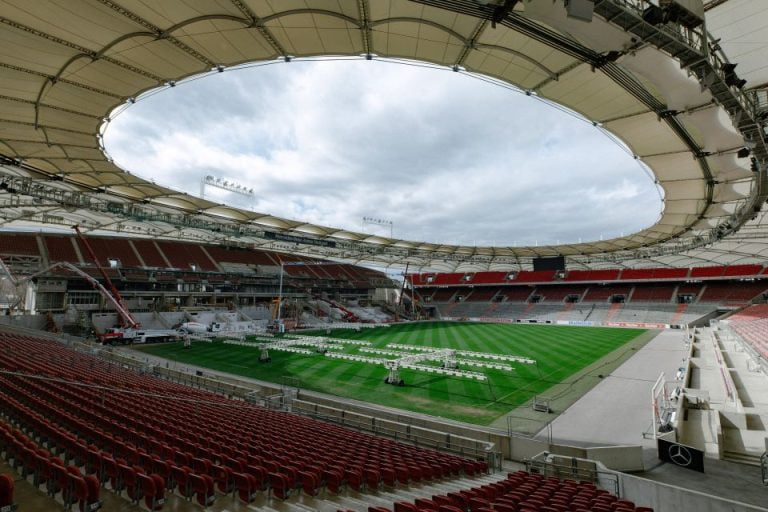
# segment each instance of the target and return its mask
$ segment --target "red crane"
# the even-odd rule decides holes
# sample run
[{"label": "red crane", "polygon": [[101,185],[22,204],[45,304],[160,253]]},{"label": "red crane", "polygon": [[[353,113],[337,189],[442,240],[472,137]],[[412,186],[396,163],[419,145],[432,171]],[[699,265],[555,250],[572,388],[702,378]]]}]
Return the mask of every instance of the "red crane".
[{"label": "red crane", "polygon": [[98,260],[93,249],[90,244],[81,232],[78,225],[72,226],[78,237],[88,251],[91,259],[94,263],[103,277],[109,291],[116,303],[120,305],[117,309],[120,322],[122,326],[135,329],[140,327],[139,323],[132,315],[128,309],[119,292]]}]

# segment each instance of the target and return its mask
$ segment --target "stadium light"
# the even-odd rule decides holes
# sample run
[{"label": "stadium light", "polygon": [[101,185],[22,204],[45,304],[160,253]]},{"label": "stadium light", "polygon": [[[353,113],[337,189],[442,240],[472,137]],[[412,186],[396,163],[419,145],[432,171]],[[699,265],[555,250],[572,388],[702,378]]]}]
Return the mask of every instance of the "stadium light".
[{"label": "stadium light", "polygon": [[387,227],[389,227],[390,233],[390,237],[388,238],[393,238],[393,221],[385,219],[376,218],[370,217],[366,217],[362,217],[361,230],[364,230],[365,225],[372,224]]},{"label": "stadium light", "polygon": [[221,189],[247,197],[254,199],[255,195],[252,188],[249,188],[233,181],[223,180],[210,175],[206,175],[201,179],[200,192],[199,198],[204,199],[205,191],[205,187],[208,186]]}]

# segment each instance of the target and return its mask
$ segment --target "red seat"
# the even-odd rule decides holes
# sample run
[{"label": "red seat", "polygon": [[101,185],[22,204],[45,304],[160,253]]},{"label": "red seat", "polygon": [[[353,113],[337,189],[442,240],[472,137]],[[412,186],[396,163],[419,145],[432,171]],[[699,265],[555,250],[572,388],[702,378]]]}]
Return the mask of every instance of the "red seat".
[{"label": "red seat", "polygon": [[82,478],[82,485],[78,482],[75,488],[74,496],[81,512],[92,512],[98,510],[103,506],[99,498],[100,490],[100,483],[95,475],[87,475]]},{"label": "red seat", "polygon": [[246,503],[250,503],[256,498],[257,492],[259,489],[256,478],[252,475],[247,473],[233,473],[233,478],[235,487],[241,500]]},{"label": "red seat", "polygon": [[215,491],[213,478],[208,475],[201,475],[193,473],[189,473],[190,490],[195,496],[199,504],[205,507],[213,504],[215,500]]},{"label": "red seat", "polygon": [[441,505],[438,510],[438,512],[463,512],[463,509],[455,506],[445,505]]},{"label": "red seat", "polygon": [[419,508],[418,508],[413,504],[406,502],[394,502],[394,512],[419,512]]},{"label": "red seat", "polygon": [[291,485],[289,476],[285,474],[272,472],[268,476],[273,496],[279,499],[284,500],[290,496],[292,486]]},{"label": "red seat", "polygon": [[428,499],[422,498],[417,498],[414,502],[417,508],[423,511],[428,511],[426,510],[437,512],[439,505],[433,501]]},{"label": "red seat", "polygon": [[377,490],[381,481],[381,473],[376,470],[368,468],[363,469],[363,477],[365,482],[365,486],[370,490]]},{"label": "red seat", "polygon": [[14,482],[12,478],[8,475],[2,474],[0,477],[0,508],[6,507],[10,507],[14,505],[13,498],[14,486]]},{"label": "red seat", "polygon": [[327,470],[324,475],[326,488],[331,492],[338,494],[342,491],[344,482],[343,478],[343,474],[339,471],[335,470]]},{"label": "red seat", "polygon": [[320,479],[315,473],[303,471],[298,473],[298,477],[300,481],[302,489],[307,496],[315,496],[319,493],[320,489]]}]

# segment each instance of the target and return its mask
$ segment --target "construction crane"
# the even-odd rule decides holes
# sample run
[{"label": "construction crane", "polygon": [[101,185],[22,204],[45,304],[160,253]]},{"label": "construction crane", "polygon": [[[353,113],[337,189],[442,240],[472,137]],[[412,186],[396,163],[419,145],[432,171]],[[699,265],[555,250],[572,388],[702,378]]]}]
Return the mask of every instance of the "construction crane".
[{"label": "construction crane", "polygon": [[101,266],[93,249],[88,241],[81,232],[78,225],[74,225],[73,228],[79,239],[83,244],[88,252],[91,259],[101,274],[107,286],[114,303],[120,306],[117,310],[121,326],[132,329],[137,329],[141,327],[139,322],[133,316],[128,309],[119,292],[109,277],[107,271]]},{"label": "construction crane", "polygon": [[68,262],[60,262],[52,264],[44,269],[22,278],[18,279],[13,275],[3,261],[0,258],[0,267],[7,275],[13,285],[18,287],[27,282],[56,268],[63,268],[72,272],[83,278],[87,281],[106,299],[111,303],[121,317],[133,318],[130,313],[121,302],[118,302],[111,293],[94,278],[85,272]]}]

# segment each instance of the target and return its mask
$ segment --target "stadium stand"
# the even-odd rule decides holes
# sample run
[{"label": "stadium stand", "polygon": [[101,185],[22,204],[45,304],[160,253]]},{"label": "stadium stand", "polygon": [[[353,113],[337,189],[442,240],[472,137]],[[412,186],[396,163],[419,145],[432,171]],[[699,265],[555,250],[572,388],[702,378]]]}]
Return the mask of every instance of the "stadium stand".
[{"label": "stadium stand", "polygon": [[151,240],[133,240],[132,242],[147,267],[161,268],[165,268],[169,267],[159,250],[157,245]]},{"label": "stadium stand", "polygon": [[[650,507],[637,506],[631,501],[623,500],[603,489],[599,489],[591,483],[558,478],[518,471],[507,475],[506,479],[490,484],[440,495],[433,495],[431,499],[417,498],[412,502],[401,501],[394,504],[394,512],[420,512],[424,511],[447,512],[465,511],[478,512],[494,511],[509,512],[593,511],[598,512],[654,512]],[[370,507],[368,512],[391,512],[391,510],[383,507]]]},{"label": "stadium stand", "polygon": [[609,269],[607,270],[573,270],[566,273],[565,281],[588,281],[592,282],[611,281],[619,280],[620,269]]},{"label": "stadium stand", "polygon": [[76,264],[80,264],[81,262],[74,248],[74,238],[61,236],[45,236],[44,239],[50,261],[55,262],[61,261]]},{"label": "stadium stand", "polygon": [[[276,498],[287,498],[297,486],[314,495],[321,485],[336,494],[346,485],[357,486],[416,482],[487,471],[487,464],[400,443],[286,413],[265,409],[145,375],[140,375],[61,346],[57,342],[30,336],[0,332],[0,368],[15,372],[1,375],[2,412],[22,425],[30,440],[47,439],[64,465],[73,467],[65,470],[84,480],[83,472],[118,492],[125,490],[134,502],[144,498],[148,507],[161,504],[166,488],[206,506],[215,500],[215,488],[227,494],[235,490],[247,501],[255,489],[269,489]],[[54,462],[31,467],[39,483]],[[108,395],[92,386],[110,387]]]},{"label": "stadium stand", "polygon": [[659,284],[638,285],[640,284],[634,286],[634,290],[632,294],[632,302],[670,302],[676,289],[676,285]]},{"label": "stadium stand", "polygon": [[0,238],[0,254],[26,255],[31,256],[39,256],[39,248],[35,236],[18,234],[3,234]]},{"label": "stadium stand", "polygon": [[708,282],[699,300],[701,302],[732,303],[745,303],[754,299],[768,290],[768,283],[761,281],[744,281],[737,284],[726,282]]},{"label": "stadium stand", "polygon": [[759,304],[750,306],[727,318],[727,323],[733,331],[737,334],[745,341],[750,344],[755,351],[762,357],[768,361],[768,304]]},{"label": "stadium stand", "polygon": [[591,285],[584,296],[583,302],[606,302],[614,296],[623,296],[625,301],[629,299],[632,288],[631,286],[609,286]]},{"label": "stadium stand", "polygon": [[501,288],[497,287],[475,287],[469,296],[465,298],[466,301],[477,302],[487,302],[493,299],[494,296],[498,293]]}]

